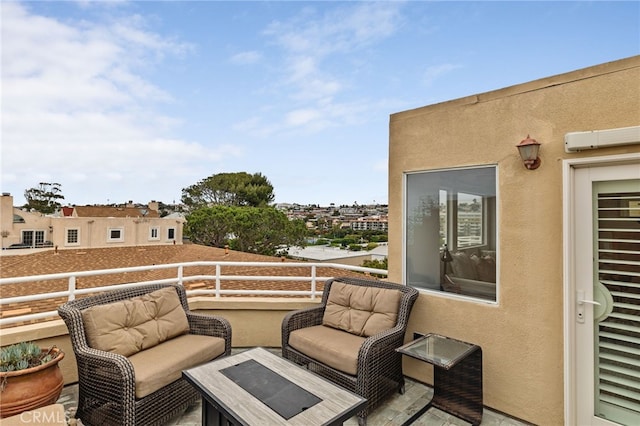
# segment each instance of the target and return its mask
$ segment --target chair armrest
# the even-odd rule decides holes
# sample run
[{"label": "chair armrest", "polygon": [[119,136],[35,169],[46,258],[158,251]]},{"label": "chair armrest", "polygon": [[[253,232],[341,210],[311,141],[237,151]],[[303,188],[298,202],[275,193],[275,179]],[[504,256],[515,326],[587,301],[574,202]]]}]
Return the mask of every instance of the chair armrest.
[{"label": "chair armrest", "polygon": [[223,338],[225,341],[225,355],[229,355],[231,350],[231,346],[232,330],[230,322],[225,317],[190,312],[186,312],[191,334],[201,335],[205,335]]},{"label": "chair armrest", "polygon": [[366,379],[358,381],[362,383],[367,383],[367,378],[373,378],[382,375],[386,369],[393,365],[400,365],[402,364],[393,362],[393,358],[401,358],[401,356],[395,349],[399,347],[403,344],[406,328],[402,326],[397,326],[367,338],[361,347],[358,354],[358,367],[357,365],[358,376],[362,376]]},{"label": "chair armrest", "polygon": [[324,313],[324,306],[320,306],[316,307],[312,307],[295,311],[292,311],[285,315],[283,322],[283,329],[285,326],[288,330],[293,331],[297,329],[309,327],[322,324],[322,320]]},{"label": "chair armrest", "polygon": [[371,350],[379,350],[383,348],[392,347],[393,352],[395,349],[403,344],[406,328],[401,326],[396,326],[367,338],[365,340],[359,351],[359,358],[369,356]]},{"label": "chair armrest", "polygon": [[324,313],[324,305],[321,306],[313,307],[292,311],[285,315],[282,322],[282,345],[284,346],[288,344],[289,337],[290,333],[298,329],[305,328],[322,324],[322,320]]},{"label": "chair armrest", "polygon": [[76,347],[75,354],[79,379],[86,393],[99,400],[103,398],[113,399],[114,397],[125,405],[135,400],[135,376],[133,366],[127,357],[122,355],[87,347]]}]

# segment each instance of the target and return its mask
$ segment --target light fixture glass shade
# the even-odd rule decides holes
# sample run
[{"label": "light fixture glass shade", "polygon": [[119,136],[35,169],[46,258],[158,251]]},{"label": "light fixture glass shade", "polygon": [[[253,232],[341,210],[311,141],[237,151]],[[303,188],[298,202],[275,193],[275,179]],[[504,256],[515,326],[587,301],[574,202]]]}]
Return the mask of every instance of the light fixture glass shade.
[{"label": "light fixture glass shade", "polygon": [[530,160],[534,160],[538,157],[539,145],[540,144],[532,144],[530,145],[524,145],[518,146],[519,152],[521,156],[524,161]]},{"label": "light fixture glass shade", "polygon": [[523,161],[526,168],[530,170],[536,169],[540,164],[540,160],[538,156],[540,145],[540,143],[533,139],[527,134],[527,138],[521,141],[517,146],[520,155]]}]

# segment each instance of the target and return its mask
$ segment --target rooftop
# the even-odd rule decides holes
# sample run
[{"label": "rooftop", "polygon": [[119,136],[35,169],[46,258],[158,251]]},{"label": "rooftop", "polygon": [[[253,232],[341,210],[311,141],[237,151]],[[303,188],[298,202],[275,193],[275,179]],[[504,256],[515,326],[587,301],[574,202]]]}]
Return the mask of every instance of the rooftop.
[{"label": "rooftop", "polygon": [[[43,275],[59,273],[109,269],[203,261],[256,262],[272,262],[276,264],[290,260],[193,244],[183,245],[139,246],[110,248],[74,249],[57,250],[52,249],[20,250],[2,250],[0,258],[0,277],[4,278]],[[175,278],[175,271],[159,269],[150,271],[115,273],[84,278],[76,280],[76,288],[86,288],[167,278]],[[36,294],[64,291],[69,287],[66,279],[55,280],[30,282],[29,285],[19,284],[10,284],[2,286],[2,298],[8,298]],[[309,276],[309,268],[297,267],[281,268],[242,266],[224,266],[224,275]],[[26,308],[30,314],[54,310],[67,299],[55,298],[29,302],[11,303],[3,306],[3,317]],[[285,284],[277,280],[256,281],[228,280],[224,285],[227,290],[266,290],[281,289]],[[328,267],[322,267],[320,273],[327,276],[362,276],[356,272]],[[188,275],[212,275],[211,267],[201,266],[190,266]],[[288,281],[286,285],[288,290],[308,290],[309,286],[308,282]],[[215,289],[215,282],[206,280],[197,284],[199,289]],[[3,328],[21,324],[17,323],[3,326]]]},{"label": "rooftop", "polygon": [[333,260],[356,257],[370,256],[372,255],[382,257],[386,257],[389,248],[385,245],[381,245],[370,251],[363,250],[361,251],[352,251],[346,250],[336,247],[322,245],[322,246],[292,247],[288,250],[288,254],[294,258],[311,260],[314,261],[324,261]]},{"label": "rooftop", "polygon": [[[370,426],[397,426],[401,425],[430,400],[433,394],[433,388],[411,379],[406,379],[405,394],[396,394],[369,416],[366,423]],[[412,424],[416,426],[463,426],[470,424],[436,408],[432,408]],[[481,425],[508,426],[525,426],[529,424],[507,416],[501,413],[485,408]],[[201,403],[198,402],[179,416],[167,424],[167,426],[201,426]],[[71,385],[64,388],[58,402],[64,405],[66,414],[70,419],[76,410],[78,389],[77,385]],[[358,426],[357,418],[353,417],[345,422],[344,426]],[[280,348],[271,348],[270,350],[277,355],[281,355]],[[247,349],[246,348],[237,348],[232,350],[232,355]]]}]

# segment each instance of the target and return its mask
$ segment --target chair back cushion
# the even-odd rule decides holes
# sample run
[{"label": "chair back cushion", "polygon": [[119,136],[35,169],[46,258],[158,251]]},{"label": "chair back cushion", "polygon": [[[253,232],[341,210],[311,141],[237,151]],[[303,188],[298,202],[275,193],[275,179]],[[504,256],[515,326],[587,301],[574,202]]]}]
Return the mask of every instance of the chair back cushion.
[{"label": "chair back cushion", "polygon": [[167,287],[141,296],[117,302],[94,306],[82,311],[82,315],[88,344],[93,348],[128,356],[157,345],[176,336],[188,333],[189,326],[186,314],[176,291],[173,287]]},{"label": "chair back cushion", "polygon": [[339,281],[334,281],[331,286],[323,317],[323,325],[343,330],[356,335],[368,337],[389,329],[396,325],[402,292],[398,290],[347,284]]}]

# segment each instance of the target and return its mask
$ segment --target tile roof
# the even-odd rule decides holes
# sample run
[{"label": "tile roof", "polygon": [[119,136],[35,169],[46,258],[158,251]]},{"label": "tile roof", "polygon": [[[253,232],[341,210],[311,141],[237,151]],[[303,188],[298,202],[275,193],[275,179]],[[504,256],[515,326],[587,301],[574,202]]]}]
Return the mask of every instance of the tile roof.
[{"label": "tile roof", "polygon": [[[121,268],[125,267],[155,265],[200,261],[283,262],[281,258],[253,254],[223,249],[192,244],[181,245],[139,246],[112,248],[74,249],[59,250],[56,255],[55,250],[43,250],[29,254],[3,254],[0,258],[0,277],[4,278],[81,271]],[[92,287],[177,277],[177,268],[138,272],[129,272],[91,277],[79,277],[76,281],[76,288],[92,288]],[[2,298],[67,290],[69,282],[65,279],[3,285],[0,289]],[[310,267],[268,268],[270,267],[242,266],[226,266],[222,268],[222,275],[299,276],[310,276]],[[221,285],[225,289],[248,289],[271,290],[278,289],[309,290],[309,281],[240,281],[224,280]],[[64,303],[65,297],[31,302],[2,305],[2,311],[10,311],[28,308],[34,313],[55,310],[59,304]],[[362,276],[360,273],[327,267],[317,267],[317,276]],[[207,266],[193,266],[185,268],[184,275],[215,275],[215,267]],[[215,281],[202,281],[198,288],[215,288]],[[3,328],[21,324],[9,324],[2,327]],[[188,282],[184,284],[188,288],[192,285]],[[320,282],[317,289],[322,290]]]},{"label": "tile roof", "polygon": [[77,217],[117,217],[121,218],[126,217],[143,217],[155,218],[159,217],[158,211],[148,208],[126,207],[102,206],[76,206],[74,209]]}]

